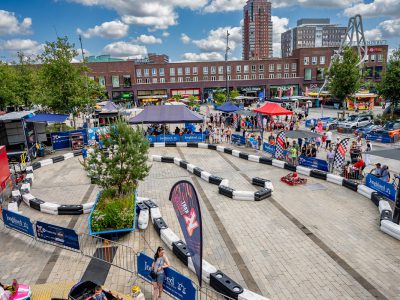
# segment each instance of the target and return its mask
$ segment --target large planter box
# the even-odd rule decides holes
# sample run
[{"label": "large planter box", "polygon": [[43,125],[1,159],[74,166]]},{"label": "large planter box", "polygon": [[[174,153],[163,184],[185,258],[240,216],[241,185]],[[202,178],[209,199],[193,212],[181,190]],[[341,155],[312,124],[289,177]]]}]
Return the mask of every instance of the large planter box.
[{"label": "large planter box", "polygon": [[96,232],[92,231],[92,226],[91,222],[92,218],[92,215],[96,208],[99,200],[100,199],[101,191],[97,194],[97,196],[95,202],[93,206],[89,215],[88,222],[88,226],[89,234],[92,235],[98,235],[104,238],[112,240],[117,239],[122,236],[130,232],[131,232],[135,231],[136,217],[136,207],[137,193],[135,190],[134,194],[135,202],[132,213],[133,213],[133,220],[132,227],[120,229],[112,230],[98,231]]}]

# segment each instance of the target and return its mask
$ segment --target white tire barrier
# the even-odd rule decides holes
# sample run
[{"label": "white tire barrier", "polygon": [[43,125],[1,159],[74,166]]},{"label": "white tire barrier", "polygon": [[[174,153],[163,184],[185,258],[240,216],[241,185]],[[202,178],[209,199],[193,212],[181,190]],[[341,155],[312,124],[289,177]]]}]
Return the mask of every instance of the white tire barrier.
[{"label": "white tire barrier", "polygon": [[305,167],[299,166],[296,167],[296,172],[299,174],[307,176],[310,176],[311,169]]},{"label": "white tire barrier", "polygon": [[154,143],[154,147],[156,148],[160,148],[165,147],[165,143]]},{"label": "white tire barrier", "polygon": [[243,289],[243,293],[239,294],[238,296],[238,300],[269,300],[269,299],[253,292],[249,290],[245,289]]},{"label": "white tire barrier", "polygon": [[[215,273],[219,270],[214,266],[205,260],[203,258],[202,263],[202,280],[208,284],[210,283],[210,274]],[[191,257],[189,257],[188,260],[188,267],[191,271],[195,273],[196,272],[194,267],[193,262]]]},{"label": "white tire barrier", "polygon": [[252,155],[248,155],[248,160],[250,161],[259,163],[260,159],[260,156]]},{"label": "white tire barrier", "polygon": [[74,154],[72,153],[67,153],[63,155],[64,159],[65,160],[70,159],[74,157]]},{"label": "white tire barrier", "polygon": [[147,209],[145,210],[141,210],[138,217],[138,228],[143,230],[147,228],[149,223],[149,210]]},{"label": "white tire barrier", "polygon": [[150,212],[151,218],[152,223],[154,224],[154,220],[162,217],[160,212],[159,207],[154,207],[156,208],[150,208]]},{"label": "white tire barrier", "polygon": [[217,146],[217,151],[222,152],[224,152],[225,147],[221,146]]},{"label": "white tire barrier", "polygon": [[198,147],[204,149],[208,149],[208,144],[204,143],[200,143],[199,142]]},{"label": "white tire barrier", "polygon": [[327,174],[327,181],[335,184],[340,185],[342,186],[343,180],[344,178],[340,176],[333,174],[329,174],[331,173]]},{"label": "white tire barrier", "polygon": [[364,185],[358,185],[357,188],[357,193],[358,193],[364,196],[369,199],[373,198],[372,197],[372,193],[373,193],[376,191]]},{"label": "white tire barrier", "polygon": [[272,165],[276,167],[282,168],[282,170],[285,166],[285,162],[280,160],[273,159],[272,161]]},{"label": "white tire barrier", "polygon": [[161,161],[162,156],[156,155],[152,155],[151,157],[152,161],[162,162]]},{"label": "white tire barrier", "polygon": [[165,228],[167,229],[161,229],[160,234],[161,240],[166,244],[168,248],[172,251],[173,247],[174,246],[172,246],[174,242],[177,242],[181,239],[169,228]]},{"label": "white tire barrier", "polygon": [[397,224],[388,220],[383,220],[381,221],[380,230],[397,239],[398,240],[400,240],[400,225]]},{"label": "white tire barrier", "polygon": [[254,201],[254,192],[248,191],[233,191],[233,195],[232,199],[237,200]]},{"label": "white tire barrier", "polygon": [[53,164],[53,160],[51,159],[44,159],[46,160],[39,161],[39,162],[41,166],[41,167]]},{"label": "white tire barrier", "polygon": [[236,150],[232,150],[232,155],[236,157],[239,157],[240,153],[240,151]]},{"label": "white tire barrier", "polygon": [[179,147],[187,147],[187,142],[176,142],[176,146]]}]

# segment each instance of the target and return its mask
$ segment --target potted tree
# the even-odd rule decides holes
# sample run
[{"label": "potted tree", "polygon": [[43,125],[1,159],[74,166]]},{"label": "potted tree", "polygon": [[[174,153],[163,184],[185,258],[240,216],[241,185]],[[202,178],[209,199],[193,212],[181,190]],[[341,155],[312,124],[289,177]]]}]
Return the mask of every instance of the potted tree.
[{"label": "potted tree", "polygon": [[120,118],[104,132],[100,136],[99,145],[94,148],[83,165],[89,176],[94,183],[100,186],[102,190],[98,195],[94,206],[89,217],[89,233],[110,237],[118,236],[122,233],[134,231],[135,225],[135,210],[136,190],[139,180],[143,180],[148,174],[150,167],[147,163],[147,157],[149,146],[149,142],[143,135],[139,128],[133,128]]}]

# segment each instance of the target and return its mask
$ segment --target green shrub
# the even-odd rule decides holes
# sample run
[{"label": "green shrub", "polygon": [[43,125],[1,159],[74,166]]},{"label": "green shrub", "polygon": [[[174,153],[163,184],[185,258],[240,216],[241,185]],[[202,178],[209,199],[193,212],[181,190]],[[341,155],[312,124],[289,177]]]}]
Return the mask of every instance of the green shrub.
[{"label": "green shrub", "polygon": [[116,191],[112,189],[107,189],[102,192],[95,208],[92,214],[91,219],[91,228],[92,232],[97,232],[109,230],[114,230],[131,228],[133,224],[134,213],[135,209],[135,198],[134,194],[125,195],[117,196]]}]

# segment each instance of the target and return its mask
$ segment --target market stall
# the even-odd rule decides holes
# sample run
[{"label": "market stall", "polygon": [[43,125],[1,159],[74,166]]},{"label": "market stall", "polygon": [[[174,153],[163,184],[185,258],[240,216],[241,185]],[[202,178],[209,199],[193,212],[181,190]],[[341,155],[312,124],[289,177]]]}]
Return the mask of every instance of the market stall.
[{"label": "market stall", "polygon": [[361,92],[357,93],[351,98],[346,99],[346,103],[348,111],[349,110],[371,110],[373,109],[375,100],[378,96],[379,95],[372,93],[368,93]]}]

